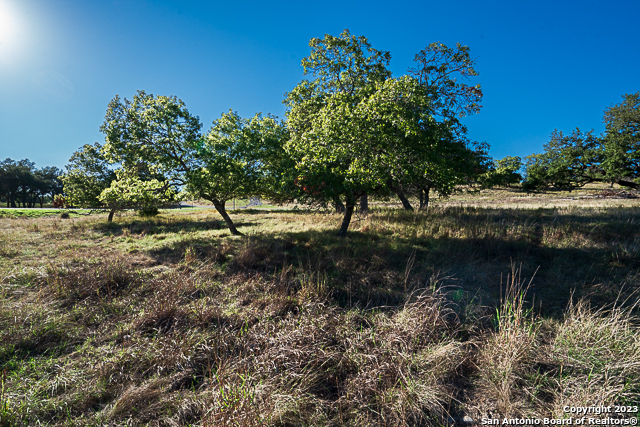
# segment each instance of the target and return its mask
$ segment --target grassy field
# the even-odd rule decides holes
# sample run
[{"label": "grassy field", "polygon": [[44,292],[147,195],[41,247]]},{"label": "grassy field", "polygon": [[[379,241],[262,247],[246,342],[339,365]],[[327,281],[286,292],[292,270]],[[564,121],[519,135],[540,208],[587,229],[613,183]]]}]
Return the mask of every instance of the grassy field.
[{"label": "grassy field", "polygon": [[640,283],[640,199],[600,197],[597,191],[532,196],[508,190],[459,195],[447,201],[436,201],[427,212],[407,212],[392,208],[395,202],[375,203],[371,214],[356,216],[346,240],[335,237],[341,216],[324,212],[237,210],[231,215],[245,236],[232,237],[214,210],[165,211],[153,220],[125,214],[108,224],[105,215],[71,218],[0,218],[0,425],[335,426],[418,426],[479,423],[482,418],[569,418],[564,406],[638,405],[640,401],[640,324],[636,305]]},{"label": "grassy field", "polygon": [[[52,217],[57,217],[66,212],[72,217],[78,217],[89,214],[89,210],[60,209],[54,208],[35,209],[23,208],[0,208],[0,218],[29,218]],[[226,202],[226,209],[231,210],[237,209],[241,210],[249,208],[253,210],[279,210],[283,207],[265,203],[255,206],[248,206],[251,200],[247,199],[241,200],[231,201]],[[208,209],[213,209],[209,202],[203,201],[189,201],[190,206],[183,207],[177,210],[189,212],[190,211]]]},{"label": "grassy field", "polygon": [[72,212],[70,214],[68,210],[54,209],[39,209],[17,208],[0,208],[0,218],[31,218],[52,217],[59,216],[65,212],[69,213],[69,217],[78,217],[82,215]]}]

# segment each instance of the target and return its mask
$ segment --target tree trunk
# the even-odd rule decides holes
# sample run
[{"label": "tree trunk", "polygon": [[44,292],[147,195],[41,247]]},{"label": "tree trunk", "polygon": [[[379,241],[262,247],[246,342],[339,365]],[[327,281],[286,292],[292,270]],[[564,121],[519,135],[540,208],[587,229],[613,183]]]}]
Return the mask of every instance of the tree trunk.
[{"label": "tree trunk", "polygon": [[364,214],[368,213],[369,209],[368,200],[368,196],[369,195],[365,194],[360,198],[360,212]]},{"label": "tree trunk", "polygon": [[336,213],[341,213],[345,212],[345,206],[342,202],[339,197],[335,197],[333,200]]},{"label": "tree trunk", "polygon": [[116,209],[111,209],[111,211],[109,213],[107,221],[110,222],[114,221],[113,220],[114,215],[116,211]]},{"label": "tree trunk", "polygon": [[236,229],[235,225],[231,219],[226,211],[225,205],[226,201],[224,200],[219,200],[215,199],[210,201],[214,204],[214,206],[218,212],[223,218],[232,235],[238,236],[243,234]]},{"label": "tree trunk", "polygon": [[394,191],[401,201],[405,210],[412,211],[413,211],[413,208],[400,187],[396,187],[393,189]]},{"label": "tree trunk", "polygon": [[12,196],[10,200],[11,204],[12,209],[17,207],[15,201],[15,196]]},{"label": "tree trunk", "polygon": [[429,200],[430,186],[428,186],[425,188],[420,190],[420,203],[419,210],[425,210],[427,209],[429,204]]},{"label": "tree trunk", "polygon": [[352,216],[355,206],[355,198],[347,196],[346,207],[344,214],[342,223],[338,233],[338,237],[346,237],[348,228],[349,227]]}]

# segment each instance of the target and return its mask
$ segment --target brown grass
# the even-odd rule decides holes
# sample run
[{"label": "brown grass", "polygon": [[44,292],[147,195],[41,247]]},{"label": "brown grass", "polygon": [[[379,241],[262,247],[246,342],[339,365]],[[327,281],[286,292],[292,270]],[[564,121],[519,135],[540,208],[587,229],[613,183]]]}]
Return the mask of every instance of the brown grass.
[{"label": "brown grass", "polygon": [[526,293],[531,284],[526,285],[522,282],[519,271],[513,265],[509,276],[508,276],[503,298],[494,317],[495,328],[482,343],[477,357],[478,377],[476,382],[478,389],[478,399],[483,402],[482,418],[494,418],[495,413],[508,418],[516,417],[521,418],[531,414],[530,401],[527,391],[525,378],[535,364],[538,349],[537,335],[539,326],[525,303]]},{"label": "brown grass", "polygon": [[340,217],[333,214],[294,212],[243,212],[234,215],[247,237],[230,237],[213,212],[167,213],[149,221],[126,215],[109,225],[101,218],[0,219],[0,370],[4,372],[0,400],[0,420],[6,425],[104,425],[365,426],[378,425],[423,426],[462,423],[463,417],[563,417],[563,405],[631,404],[640,398],[640,354],[637,311],[632,302],[640,282],[637,270],[640,248],[638,231],[629,225],[640,220],[637,208],[486,209],[436,206],[425,214],[376,209],[356,220],[346,241],[334,235]]}]

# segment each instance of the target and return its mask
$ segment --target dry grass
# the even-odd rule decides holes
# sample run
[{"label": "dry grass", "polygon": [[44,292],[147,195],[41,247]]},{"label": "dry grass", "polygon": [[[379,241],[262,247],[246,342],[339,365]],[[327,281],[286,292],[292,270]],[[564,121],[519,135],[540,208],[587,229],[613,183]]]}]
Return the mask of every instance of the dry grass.
[{"label": "dry grass", "polygon": [[496,415],[509,418],[515,417],[520,418],[530,415],[529,398],[527,394],[526,377],[535,364],[538,347],[537,336],[539,326],[525,302],[526,293],[531,284],[526,285],[522,282],[519,271],[513,266],[508,277],[503,299],[497,309],[494,319],[495,328],[481,344],[477,358],[478,376],[476,383],[482,418],[495,418]]},{"label": "dry grass", "polygon": [[636,301],[639,284],[640,235],[634,224],[640,220],[639,208],[570,207],[534,210],[434,206],[427,214],[380,209],[356,219],[347,240],[333,236],[340,217],[331,213],[242,211],[234,216],[247,237],[233,237],[212,211],[168,212],[148,221],[127,215],[108,225],[103,217],[19,219],[0,219],[0,425],[339,426],[428,426],[462,422],[463,417],[563,417],[563,405],[631,404],[640,400],[640,353]]},{"label": "dry grass", "polygon": [[609,309],[592,309],[587,301],[582,300],[569,306],[567,316],[559,326],[552,345],[551,360],[560,367],[556,384],[558,397],[551,409],[553,414],[560,415],[564,406],[577,399],[587,406],[607,406],[617,404],[637,405],[640,394],[640,343],[638,339],[640,328],[637,317],[631,314],[631,308],[622,308],[616,305]]},{"label": "dry grass", "polygon": [[527,288],[523,289],[522,282],[514,279],[518,272],[513,271],[505,299],[496,313],[496,328],[482,344],[477,357],[478,364],[475,412],[481,418],[568,418],[567,407],[584,406],[604,407],[619,405],[636,405],[640,397],[640,325],[634,313],[635,305],[623,308],[615,304],[610,308],[592,309],[588,301],[583,299],[569,305],[563,320],[557,321],[542,319],[525,308],[524,301]]},{"label": "dry grass", "polygon": [[248,348],[239,355],[221,361],[208,375],[211,392],[207,422],[211,425],[261,425],[266,422],[277,425],[295,425],[337,423],[348,425],[427,425],[429,419],[442,418],[451,402],[447,381],[454,377],[458,366],[463,360],[460,344],[450,338],[455,332],[455,320],[446,318],[448,311],[441,305],[445,302],[439,296],[425,294],[394,313],[370,313],[326,307],[322,304],[312,303],[305,305],[300,316],[289,314],[279,321],[261,322],[242,332]]}]

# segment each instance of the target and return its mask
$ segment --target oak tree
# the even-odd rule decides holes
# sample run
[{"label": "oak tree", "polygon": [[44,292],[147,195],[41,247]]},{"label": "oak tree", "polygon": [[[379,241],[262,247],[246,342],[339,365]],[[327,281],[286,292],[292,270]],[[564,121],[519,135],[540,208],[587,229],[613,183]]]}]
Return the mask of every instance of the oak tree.
[{"label": "oak tree", "polygon": [[[100,195],[105,189],[109,188],[111,184],[116,178],[115,170],[105,158],[102,149],[102,145],[96,142],[92,145],[86,144],[77,151],[73,153],[66,168],[66,172],[59,177],[63,183],[65,204],[72,207],[76,207],[94,209],[105,209],[104,203],[99,199]],[[112,210],[109,215],[109,221],[112,220],[115,210]]]},{"label": "oak tree", "polygon": [[35,164],[28,159],[24,159],[17,161],[8,158],[0,162],[0,192],[7,202],[7,207],[16,207],[16,201],[22,201],[24,207],[26,207],[26,202],[28,197],[34,189],[35,183],[35,178],[33,174],[34,170]]},{"label": "oak tree", "polygon": [[603,139],[604,151],[604,160],[602,166],[606,174],[607,180],[636,189],[640,189],[638,181],[640,177],[640,92],[623,95],[623,102],[612,106],[606,109],[604,114],[605,134]]},{"label": "oak tree", "polygon": [[283,160],[282,142],[286,137],[286,129],[278,119],[270,115],[264,116],[257,114],[251,119],[243,118],[233,111],[229,111],[213,122],[211,129],[198,144],[195,156],[197,160],[192,168],[185,174],[187,190],[198,197],[211,201],[223,218],[232,234],[237,235],[241,234],[237,229],[225,209],[225,204],[228,200],[259,195],[266,196],[274,196],[282,193],[279,187],[284,181],[281,175],[287,172],[273,166],[280,165]]},{"label": "oak tree", "polygon": [[357,201],[361,196],[374,192],[385,185],[385,177],[378,173],[382,162],[386,161],[376,148],[379,138],[374,141],[366,139],[366,119],[362,114],[363,104],[391,74],[387,68],[391,55],[387,52],[374,49],[365,37],[352,35],[346,29],[338,37],[327,35],[322,39],[314,38],[310,40],[311,54],[302,60],[303,72],[311,78],[305,79],[286,95],[287,121],[290,138],[286,144],[286,151],[295,160],[297,176],[296,182],[309,196],[329,202],[345,200],[343,221],[338,234],[345,237]]},{"label": "oak tree", "polygon": [[121,168],[116,171],[116,179],[111,182],[110,186],[102,191],[98,198],[110,211],[108,222],[112,220],[114,212],[130,209],[137,209],[141,215],[150,216],[158,214],[158,208],[176,206],[180,201],[180,195],[174,186],[165,179],[155,174],[141,173],[137,170]]},{"label": "oak tree", "polygon": [[[338,235],[345,236],[358,198],[368,194],[387,194],[390,189],[400,195],[404,185],[428,190],[434,187],[445,196],[472,174],[477,157],[465,139],[457,118],[463,111],[468,113],[480,107],[472,103],[481,95],[478,86],[468,90],[466,86],[447,85],[454,80],[446,69],[439,69],[441,78],[432,79],[430,64],[410,75],[393,78],[387,67],[391,54],[372,48],[365,37],[351,35],[346,29],[339,37],[327,35],[322,39],[313,38],[310,43],[311,54],[301,62],[309,78],[303,81],[286,96],[287,117],[290,139],[286,145],[287,152],[295,159],[298,185],[311,197],[339,206],[341,199],[345,200],[344,216]],[[455,71],[475,75],[470,62],[466,63]],[[463,55],[447,59],[450,64],[465,62]],[[444,90],[451,96],[447,99],[440,97]],[[473,94],[465,97],[455,91]]]},{"label": "oak tree", "polygon": [[131,101],[116,96],[109,104],[102,130],[106,134],[105,154],[110,161],[129,167],[142,163],[151,166],[171,184],[183,186],[192,195],[210,201],[223,218],[232,234],[241,235],[226,210],[225,204],[230,199],[244,197],[262,192],[269,179],[266,166],[282,142],[283,135],[282,126],[274,117],[257,115],[251,120],[242,118],[236,113],[230,111],[214,122],[212,128],[206,135],[202,135],[199,118],[189,113],[184,103],[174,96],[155,96],[139,90]]},{"label": "oak tree", "polygon": [[523,188],[528,191],[550,188],[570,191],[575,188],[580,187],[592,182],[601,181],[603,177],[601,167],[603,153],[600,139],[593,134],[593,130],[586,132],[576,129],[570,134],[566,135],[561,131],[555,130],[551,133],[550,140],[544,146],[544,152],[526,157],[525,174],[525,179],[523,183]]}]

